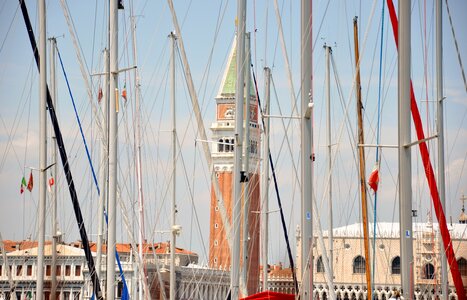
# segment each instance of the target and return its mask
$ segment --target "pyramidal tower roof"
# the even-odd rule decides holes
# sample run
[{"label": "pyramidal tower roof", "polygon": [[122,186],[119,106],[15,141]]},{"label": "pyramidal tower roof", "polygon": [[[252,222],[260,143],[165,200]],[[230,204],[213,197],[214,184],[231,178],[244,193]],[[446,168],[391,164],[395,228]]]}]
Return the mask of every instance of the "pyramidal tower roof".
[{"label": "pyramidal tower roof", "polygon": [[[234,98],[236,91],[237,70],[236,63],[237,51],[236,47],[237,43],[237,36],[235,35],[231,48],[227,62],[224,72],[223,78],[216,98],[220,99],[225,98]],[[250,97],[255,96],[255,92],[253,80],[250,75]],[[249,72],[249,61],[247,65],[247,69]],[[246,49],[246,51],[250,52],[250,49]]]}]

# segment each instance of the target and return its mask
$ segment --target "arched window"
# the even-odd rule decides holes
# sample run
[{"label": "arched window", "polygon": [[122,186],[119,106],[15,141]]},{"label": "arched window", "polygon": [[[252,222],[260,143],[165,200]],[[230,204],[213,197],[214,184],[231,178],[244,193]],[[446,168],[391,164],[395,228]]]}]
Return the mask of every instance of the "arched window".
[{"label": "arched window", "polygon": [[461,276],[467,276],[467,260],[465,258],[461,257],[458,261],[457,259],[458,267],[458,268],[460,272]]},{"label": "arched window", "polygon": [[234,151],[234,139],[231,139],[230,142],[231,146],[229,147],[231,147],[231,151]]},{"label": "arched window", "polygon": [[316,267],[317,273],[324,273],[324,267],[322,259],[322,256],[319,256],[316,263]]},{"label": "arched window", "polygon": [[423,275],[423,279],[434,279],[435,272],[435,268],[434,267],[431,263],[427,263],[426,265],[425,263],[423,270],[424,270]]},{"label": "arched window", "polygon": [[401,257],[397,256],[393,258],[391,265],[391,274],[400,274],[400,258]]},{"label": "arched window", "polygon": [[353,262],[353,273],[358,274],[364,274],[365,272],[365,259],[361,256],[360,255],[356,257]]},{"label": "arched window", "polygon": [[222,139],[220,139],[218,145],[218,152],[224,152],[224,140]]}]

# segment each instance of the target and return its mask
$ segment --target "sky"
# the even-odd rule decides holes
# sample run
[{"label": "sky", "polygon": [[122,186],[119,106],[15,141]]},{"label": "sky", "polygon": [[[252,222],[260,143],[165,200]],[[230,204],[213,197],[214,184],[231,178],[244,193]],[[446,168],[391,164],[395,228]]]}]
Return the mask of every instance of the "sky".
[{"label": "sky", "polygon": [[[332,141],[333,162],[332,189],[334,228],[361,221],[356,162],[356,122],[354,81],[355,69],[352,20],[358,15],[365,136],[368,144],[376,144],[381,33],[382,37],[380,144],[397,145],[397,55],[386,6],[381,31],[382,1],[313,1],[313,46],[314,149],[316,156],[314,171],[314,193],[323,230],[328,228],[326,115],[325,110],[325,65],[324,44],[332,46],[334,65],[331,71]],[[5,240],[37,239],[38,174],[33,170],[35,188],[31,192],[19,193],[21,177],[28,179],[31,167],[38,167],[39,128],[38,123],[39,79],[19,6],[16,1],[4,1],[0,6],[0,89],[3,99],[0,111],[0,187],[1,194],[0,231]],[[143,184],[145,208],[145,235],[149,241],[168,241],[169,215],[171,196],[170,84],[169,80],[170,42],[168,35],[174,28],[168,4],[163,1],[125,1],[125,10],[119,11],[119,68],[135,66],[130,15],[135,15],[138,70],[141,82]],[[66,19],[59,1],[47,1],[47,37],[55,37],[85,134],[95,170],[99,172],[100,151],[98,90],[102,85],[103,77],[90,75],[103,72],[103,52],[107,38],[107,2],[86,0],[67,4],[84,64],[84,72],[91,84],[92,97],[89,98]],[[215,100],[235,32],[236,1],[176,1],[175,8],[182,30],[181,34],[203,115],[207,135],[215,117]],[[295,97],[292,96],[282,42],[279,33],[274,1],[247,1],[247,29],[252,35],[252,59],[260,96],[264,95],[263,67],[272,68],[271,114],[294,115],[294,98],[300,99],[300,2],[277,0]],[[177,166],[177,219],[183,229],[176,245],[197,252],[204,263],[208,252],[210,187],[208,170],[196,128],[182,64],[178,55],[176,70],[177,124],[179,151]],[[443,8],[443,65],[445,108],[446,216],[455,222],[460,214],[462,192],[467,192],[467,177],[465,165],[467,154],[466,94],[445,5]],[[416,96],[427,137],[435,134],[436,67],[435,62],[434,10],[432,1],[412,1],[412,59],[411,72]],[[128,242],[138,231],[134,143],[135,113],[134,70],[119,74],[119,86],[128,88],[128,101],[120,99],[119,126],[119,203],[118,240]],[[96,239],[98,197],[62,71],[57,60],[57,110],[87,230],[91,240]],[[275,161],[280,193],[293,249],[295,231],[300,219],[299,157],[300,141],[299,123],[294,119],[271,119],[271,152]],[[377,200],[377,221],[398,221],[397,149],[383,148]],[[412,148],[412,173],[413,207],[419,211],[416,221],[426,221],[432,209],[418,149]],[[71,242],[79,237],[65,181],[60,169],[55,177],[58,194],[58,223],[65,240]],[[449,4],[461,59],[467,61],[466,1],[450,0]],[[285,261],[286,251],[278,213],[271,212],[270,229],[271,237],[270,254],[272,262]],[[36,1],[26,1],[37,38],[38,25]],[[366,148],[366,173],[370,174],[375,164],[375,148]],[[437,139],[429,141],[431,160],[437,172]],[[269,190],[271,211],[277,210],[277,202],[272,185]],[[47,220],[51,219],[51,201],[48,193]],[[372,203],[375,194],[369,192]],[[52,149],[50,136],[47,146]],[[412,140],[416,136],[412,127]]]}]

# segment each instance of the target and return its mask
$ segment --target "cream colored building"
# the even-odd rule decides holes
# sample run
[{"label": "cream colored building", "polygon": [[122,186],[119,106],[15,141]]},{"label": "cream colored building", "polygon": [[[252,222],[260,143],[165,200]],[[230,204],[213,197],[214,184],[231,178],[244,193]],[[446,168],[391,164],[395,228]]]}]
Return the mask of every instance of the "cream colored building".
[{"label": "cream colored building", "polygon": [[[333,259],[334,285],[337,299],[367,299],[367,294],[362,224],[359,223],[333,229],[334,251]],[[439,255],[440,251],[440,237],[438,224],[426,223],[413,223],[414,239],[413,247],[414,253],[414,293],[416,298],[425,300],[436,299],[441,293],[441,280]],[[376,238],[374,255],[372,245],[370,250],[371,257],[375,257],[374,288],[377,299],[389,299],[395,290],[399,290],[401,286],[400,267],[400,255],[399,224],[379,222],[376,227]],[[461,217],[460,222],[448,225],[458,266],[465,286],[467,286],[467,225]],[[314,299],[327,299],[328,287],[325,276],[321,253],[318,247],[318,238],[315,233],[315,240],[313,244],[314,276]],[[271,268],[268,285],[270,290],[279,292],[292,293],[294,289],[290,269]],[[449,300],[458,300],[451,276],[449,272]],[[323,234],[326,247],[328,243],[326,230]],[[370,236],[373,237],[373,224],[370,224]],[[369,244],[374,245],[372,237]]]}]

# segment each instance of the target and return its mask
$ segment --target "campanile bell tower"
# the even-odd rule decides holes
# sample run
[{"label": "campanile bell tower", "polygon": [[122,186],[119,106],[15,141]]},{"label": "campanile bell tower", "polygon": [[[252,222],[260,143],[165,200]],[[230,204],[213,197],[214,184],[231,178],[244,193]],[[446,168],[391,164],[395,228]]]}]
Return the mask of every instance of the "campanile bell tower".
[{"label": "campanile bell tower", "polygon": [[[214,167],[227,214],[228,221],[232,226],[232,214],[234,201],[233,185],[235,114],[236,66],[236,41],[234,40],[219,91],[216,97],[216,121],[211,125],[213,145],[211,150]],[[248,237],[243,237],[244,214],[242,213],[241,235],[242,246],[241,253],[245,252],[243,240],[247,239],[248,260],[247,264],[247,286],[249,294],[257,292],[259,281],[259,264],[260,218],[257,212],[260,211],[259,167],[260,157],[260,127],[258,123],[258,106],[253,84],[250,79],[250,91],[245,91],[244,112],[248,104],[250,108],[250,115],[245,117],[245,126],[249,126],[250,134],[249,141],[243,141],[248,147],[243,151],[243,155],[249,155],[249,166],[240,166],[245,173],[246,179],[244,184],[248,184],[248,195],[245,195],[245,188],[242,189],[242,212],[244,207],[246,198],[249,199],[248,218]],[[227,233],[224,229],[219,206],[213,188],[211,188],[210,225],[209,266],[218,269],[229,270],[231,266],[231,258],[229,244],[227,240]],[[245,76],[246,79],[252,76]],[[242,267],[245,265],[242,260]],[[245,50],[249,52],[250,48]]]}]

